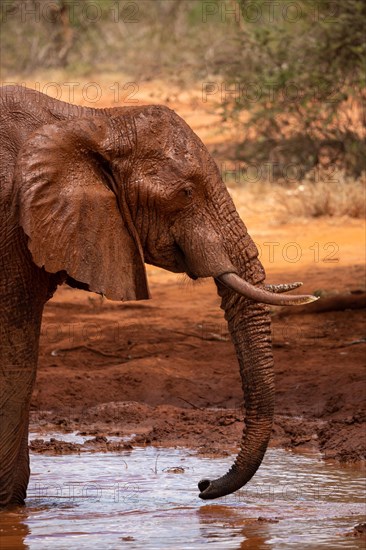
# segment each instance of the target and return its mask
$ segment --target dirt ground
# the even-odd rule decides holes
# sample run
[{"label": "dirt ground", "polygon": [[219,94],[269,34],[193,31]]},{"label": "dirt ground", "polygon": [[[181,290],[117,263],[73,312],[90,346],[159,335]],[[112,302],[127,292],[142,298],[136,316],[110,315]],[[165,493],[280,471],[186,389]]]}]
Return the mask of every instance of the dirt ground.
[{"label": "dirt ground", "polygon": [[[123,303],[109,301],[97,295],[62,286],[45,308],[37,380],[32,402],[32,429],[42,433],[56,430],[75,431],[98,438],[93,442],[95,450],[114,448],[108,436],[130,437],[129,445],[151,444],[188,446],[205,453],[222,453],[234,451],[240,440],[243,422],[243,399],[237,363],[213,282],[208,280],[197,284],[155,268],[149,268],[148,273],[152,297],[150,301]],[[324,300],[342,310],[313,313],[275,308],[273,312],[273,335],[276,378],[276,412],[271,446],[320,450],[324,456],[344,461],[361,459],[365,457],[365,322],[364,309],[343,310],[338,295],[352,292],[357,301],[365,295],[356,293],[364,286],[363,266],[354,261],[351,244],[348,251],[343,245],[336,264],[301,262],[301,266],[281,260],[268,266],[268,280],[272,282],[303,280],[305,292],[321,291]],[[31,446],[35,450],[61,452],[78,450],[78,446],[61,446],[55,441]],[[300,238],[315,241],[314,226],[298,226]],[[362,222],[354,222],[349,230],[358,246],[362,239]],[[277,228],[278,241],[288,235],[293,243],[296,226]],[[335,240],[342,227],[335,227],[334,220],[327,225]],[[327,222],[323,222],[323,236]]]},{"label": "dirt ground", "polygon": [[[118,435],[129,440],[121,446],[148,444],[191,447],[203,453],[220,454],[236,451],[240,440],[243,424],[243,398],[237,362],[212,280],[193,283],[184,278],[148,266],[148,275],[152,297],[150,301],[125,303],[111,302],[97,295],[62,286],[46,306],[43,320],[37,381],[32,401],[31,429],[39,433],[54,431],[75,431],[92,437],[88,448],[117,450],[122,447],[107,438]],[[290,313],[273,308],[273,334],[276,380],[276,403],[274,427],[270,446],[320,451],[324,457],[344,461],[365,459],[366,436],[365,391],[365,309],[344,309],[349,297],[365,302],[365,252],[365,230],[363,221],[343,219],[293,220],[292,224],[280,225],[272,214],[273,203],[264,201],[249,203],[240,188],[232,191],[238,209],[260,250],[268,282],[304,281],[304,292],[319,292],[332,310],[323,312],[313,312],[292,308]],[[166,103],[184,117],[214,152],[218,142],[217,121],[210,106],[199,101],[199,96],[174,95],[163,97],[157,86],[141,91],[142,103]],[[35,451],[70,452],[80,450],[77,444],[64,444],[54,441],[34,442],[30,445]]]}]

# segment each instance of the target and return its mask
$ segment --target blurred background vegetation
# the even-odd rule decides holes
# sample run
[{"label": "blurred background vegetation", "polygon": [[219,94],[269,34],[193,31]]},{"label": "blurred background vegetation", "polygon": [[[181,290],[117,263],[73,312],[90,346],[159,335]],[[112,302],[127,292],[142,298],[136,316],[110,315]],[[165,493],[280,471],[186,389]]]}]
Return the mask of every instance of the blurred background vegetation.
[{"label": "blurred background vegetation", "polygon": [[362,0],[299,0],[294,1],[242,0],[122,0],[4,0],[1,4],[1,59],[2,81],[26,76],[39,71],[60,67],[68,77],[86,77],[107,71],[126,74],[136,81],[147,81],[158,78],[172,82],[187,90],[198,85],[203,88],[202,94],[217,96],[222,120],[238,127],[240,136],[229,156],[244,162],[272,163],[274,178],[283,181],[283,169],[294,166],[296,180],[323,178],[310,172],[315,167],[338,173],[337,182],[346,185],[348,177],[363,179],[366,168],[365,146],[366,142],[366,2]]}]

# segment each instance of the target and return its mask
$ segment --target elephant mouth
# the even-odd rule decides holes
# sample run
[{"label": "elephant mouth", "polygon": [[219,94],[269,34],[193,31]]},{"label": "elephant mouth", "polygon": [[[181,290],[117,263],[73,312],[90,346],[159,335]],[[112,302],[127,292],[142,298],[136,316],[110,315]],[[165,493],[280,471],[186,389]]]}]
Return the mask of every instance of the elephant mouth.
[{"label": "elephant mouth", "polygon": [[197,274],[190,266],[182,249],[177,242],[175,245],[175,255],[178,268],[177,272],[185,272],[193,281],[199,278],[212,277],[225,287],[246,298],[255,302],[272,305],[285,306],[302,305],[316,301],[318,297],[311,295],[283,295],[283,293],[298,288],[303,283],[297,283],[274,285],[269,285],[255,286],[239,276],[234,267],[227,269],[218,266],[214,272]]},{"label": "elephant mouth", "polygon": [[190,269],[186,260],[186,256],[181,248],[178,243],[174,243],[175,253],[175,259],[177,267],[176,272],[179,273],[186,273],[189,278],[193,280],[197,280],[199,277],[194,271]]}]

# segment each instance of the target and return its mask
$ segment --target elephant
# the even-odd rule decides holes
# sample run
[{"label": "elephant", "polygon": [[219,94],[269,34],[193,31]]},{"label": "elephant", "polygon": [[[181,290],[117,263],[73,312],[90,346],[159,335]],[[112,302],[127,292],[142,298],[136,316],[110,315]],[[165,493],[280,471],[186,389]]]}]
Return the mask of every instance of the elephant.
[{"label": "elephant", "polygon": [[0,436],[0,507],[24,504],[29,477],[28,432],[30,401],[35,381],[43,307],[61,284],[101,294],[114,301],[143,300],[150,298],[145,264],[151,264],[175,273],[186,273],[192,280],[210,277],[214,279],[239,363],[246,410],[241,446],[235,462],[226,474],[215,480],[203,479],[198,483],[201,499],[212,499],[233,493],[250,480],[260,465],[270,437],[274,411],[274,380],[269,305],[295,305],[314,301],[315,296],[282,294],[299,287],[301,283],[265,285],[265,272],[258,258],[258,251],[238,213],[216,165],[203,143],[180,116],[165,106],[153,105],[92,109],[63,102],[31,89],[14,85],[1,87],[0,155],[1,159],[0,210],[0,298],[1,415]]}]

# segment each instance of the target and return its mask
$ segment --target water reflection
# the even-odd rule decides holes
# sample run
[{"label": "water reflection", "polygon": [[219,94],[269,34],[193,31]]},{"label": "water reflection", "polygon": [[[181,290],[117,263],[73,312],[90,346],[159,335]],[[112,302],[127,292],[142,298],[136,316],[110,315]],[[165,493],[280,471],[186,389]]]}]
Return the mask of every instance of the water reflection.
[{"label": "water reflection", "polygon": [[230,546],[216,546],[221,548],[250,549],[257,550],[268,549],[268,542],[270,539],[270,532],[266,527],[265,522],[261,521],[260,532],[258,532],[258,520],[253,518],[243,518],[239,512],[234,508],[213,504],[201,507],[197,512],[200,523],[200,528],[202,539],[207,541],[207,543],[211,543],[215,540],[219,543],[218,528],[221,525],[225,538],[227,538],[227,531],[230,530],[231,536]]},{"label": "water reflection", "polygon": [[0,512],[0,548],[5,550],[29,550],[29,545],[25,542],[30,533],[30,529],[27,523],[27,509],[24,507],[15,507],[11,510],[6,512]]},{"label": "water reflection", "polygon": [[126,548],[137,549],[201,549],[208,545],[215,549],[263,549],[268,547],[316,549],[323,548],[363,548],[361,541],[345,537],[345,533],[362,520],[364,490],[363,471],[350,468],[344,469],[321,462],[318,458],[297,455],[280,450],[269,450],[261,468],[253,480],[240,492],[209,503],[199,500],[196,482],[203,477],[215,477],[227,469],[231,459],[207,459],[198,457],[187,450],[145,448],[133,450],[131,454],[113,453],[54,456],[31,455],[32,473],[26,507],[1,513],[2,530],[0,546],[5,548],[54,549]]}]

